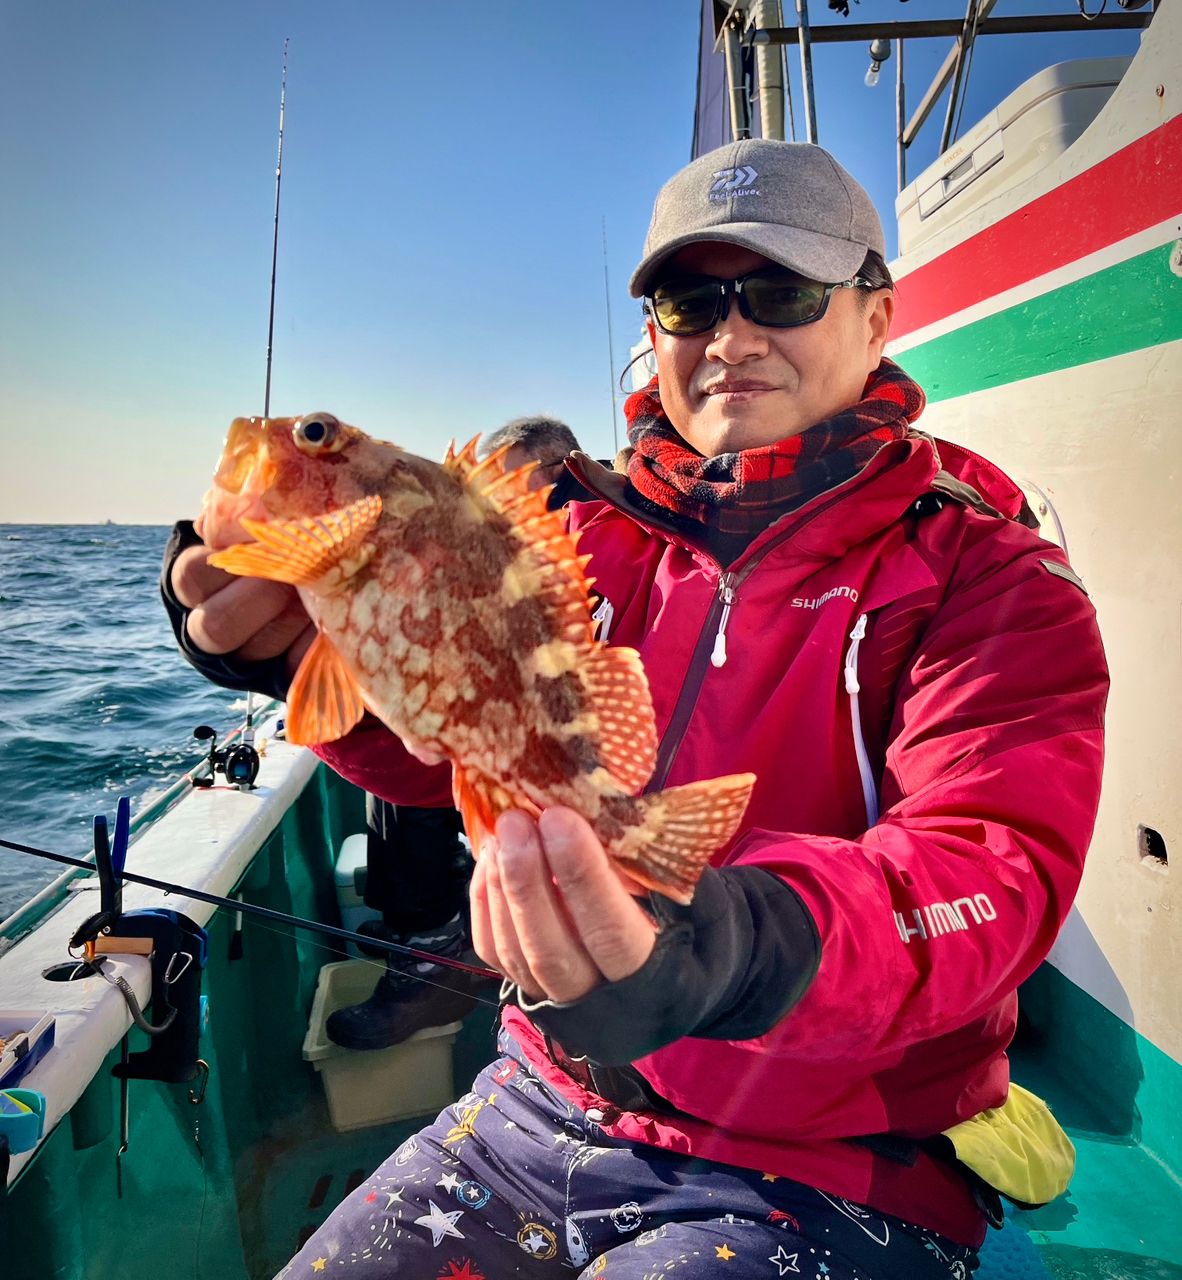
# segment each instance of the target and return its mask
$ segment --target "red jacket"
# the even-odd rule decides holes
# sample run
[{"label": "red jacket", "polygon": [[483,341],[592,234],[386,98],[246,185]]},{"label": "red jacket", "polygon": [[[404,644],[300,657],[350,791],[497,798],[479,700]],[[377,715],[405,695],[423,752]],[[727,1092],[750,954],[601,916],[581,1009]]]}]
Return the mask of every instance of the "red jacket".
[{"label": "red jacket", "polygon": [[[603,501],[571,508],[597,589],[611,605],[610,641],[638,648],[649,676],[662,743],[653,788],[749,769],[759,777],[740,834],[714,860],[716,866],[752,865],[785,878],[805,902],[821,936],[820,970],[800,1002],[767,1034],[744,1042],[684,1037],[633,1064],[684,1117],[623,1113],[609,1128],[618,1135],[796,1179],[975,1244],[982,1220],[960,1178],[925,1154],[910,1168],[848,1140],[878,1133],[924,1138],[1005,1100],[1018,985],[1048,953],[1078,886],[1099,795],[1107,674],[1093,609],[1061,551],[1015,520],[1022,494],[998,469],[957,447],[915,436],[885,447],[858,476],[774,524],[724,573],[708,555]],[[448,770],[419,767],[384,729],[364,728],[319,750],[327,762],[360,785],[401,804],[447,804]],[[549,1062],[544,1041],[521,1011],[509,1007],[505,1022],[539,1070],[584,1109],[597,1102]]]}]

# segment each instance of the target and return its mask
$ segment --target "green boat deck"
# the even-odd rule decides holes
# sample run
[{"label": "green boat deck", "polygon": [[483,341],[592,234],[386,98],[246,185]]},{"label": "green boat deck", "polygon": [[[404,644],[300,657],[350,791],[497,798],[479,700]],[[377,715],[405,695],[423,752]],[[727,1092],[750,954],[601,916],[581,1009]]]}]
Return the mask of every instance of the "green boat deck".
[{"label": "green boat deck", "polygon": [[[247,917],[239,959],[232,944],[233,918],[218,912],[211,923],[206,986],[212,1017],[201,1047],[211,1069],[205,1100],[194,1106],[187,1086],[131,1081],[128,1149],[119,1160],[119,1083],[104,1070],[0,1202],[0,1252],[5,1280],[269,1280],[343,1197],[422,1122],[422,1117],[340,1135],[332,1129],[319,1077],[302,1057],[302,1044],[319,969],[340,957],[331,944]],[[1015,1078],[1046,1097],[1077,1145],[1077,1174],[1068,1193],[1039,1211],[1013,1211],[1003,1231],[990,1233],[978,1278],[1018,1280],[1182,1280],[1182,1068],[1046,965],[1023,989],[1023,1026],[1013,1054]],[[337,919],[331,857],[341,835],[363,827],[360,795],[321,768],[260,851],[239,888],[246,900],[330,922]],[[462,1090],[492,1053],[495,1010],[481,1006],[468,1018],[455,1046],[455,1082]]]}]

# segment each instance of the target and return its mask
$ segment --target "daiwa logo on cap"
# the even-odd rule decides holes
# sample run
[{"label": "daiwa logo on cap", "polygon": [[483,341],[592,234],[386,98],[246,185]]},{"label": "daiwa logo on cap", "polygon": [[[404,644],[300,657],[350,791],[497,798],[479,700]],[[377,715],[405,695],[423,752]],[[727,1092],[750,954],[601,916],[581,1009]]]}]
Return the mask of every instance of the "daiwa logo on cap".
[{"label": "daiwa logo on cap", "polygon": [[715,172],[713,176],[715,180],[708,195],[710,200],[720,200],[740,195],[759,195],[758,189],[754,185],[758,178],[758,171],[750,166],[742,166],[735,168],[728,168]]}]

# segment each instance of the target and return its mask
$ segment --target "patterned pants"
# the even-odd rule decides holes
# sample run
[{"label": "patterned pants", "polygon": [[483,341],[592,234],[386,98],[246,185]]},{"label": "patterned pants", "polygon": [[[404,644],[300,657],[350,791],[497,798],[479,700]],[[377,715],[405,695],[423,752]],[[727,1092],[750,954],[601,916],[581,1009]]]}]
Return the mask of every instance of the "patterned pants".
[{"label": "patterned pants", "polygon": [[275,1280],[323,1276],[417,1280],[494,1280],[572,1276],[593,1280],[695,1280],[702,1277],[804,1277],[814,1280],[964,1280],[976,1264],[975,1252],[932,1233],[784,1179],[612,1139],[536,1077],[516,1055],[517,1046],[502,1033],[502,1057],[479,1075],[472,1090],[401,1147],[331,1215]]}]

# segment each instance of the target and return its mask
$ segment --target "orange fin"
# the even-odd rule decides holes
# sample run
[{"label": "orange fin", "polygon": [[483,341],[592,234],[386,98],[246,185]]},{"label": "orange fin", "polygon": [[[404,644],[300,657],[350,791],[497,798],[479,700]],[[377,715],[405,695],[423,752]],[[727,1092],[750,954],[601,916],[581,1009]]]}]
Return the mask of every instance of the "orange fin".
[{"label": "orange fin", "polygon": [[368,561],[373,549],[364,542],[378,522],[382,509],[382,498],[372,494],[342,508],[319,516],[271,522],[242,519],[242,525],[257,541],[235,545],[214,553],[208,562],[231,573],[306,586],[321,582],[332,570],[343,581]]},{"label": "orange fin", "polygon": [[474,856],[479,857],[485,839],[493,834],[496,819],[486,778],[480,773],[463,767],[458,762],[453,765],[453,798],[460,813]]},{"label": "orange fin", "polygon": [[513,797],[499,784],[477,769],[457,763],[453,764],[453,796],[456,808],[460,811],[474,857],[479,857],[484,840],[494,834],[496,822],[500,815],[511,808],[518,808],[536,817],[541,813],[538,807],[522,797]]},{"label": "orange fin", "polygon": [[580,665],[579,676],[598,722],[593,734],[599,745],[601,762],[622,790],[629,794],[637,794],[651,777],[656,762],[657,734],[648,681],[638,653],[631,648],[597,645]]},{"label": "orange fin", "polygon": [[326,635],[319,633],[302,660],[289,689],[287,699],[286,734],[288,742],[304,745],[318,744],[335,740],[343,736],[359,722],[364,712],[364,704],[360,688],[341,656]]},{"label": "orange fin", "polygon": [[612,849],[627,877],[686,906],[690,902],[697,882],[713,854],[733,837],[742,819],[755,781],[755,774],[743,773],[692,783],[638,798],[646,812],[642,826]]}]

